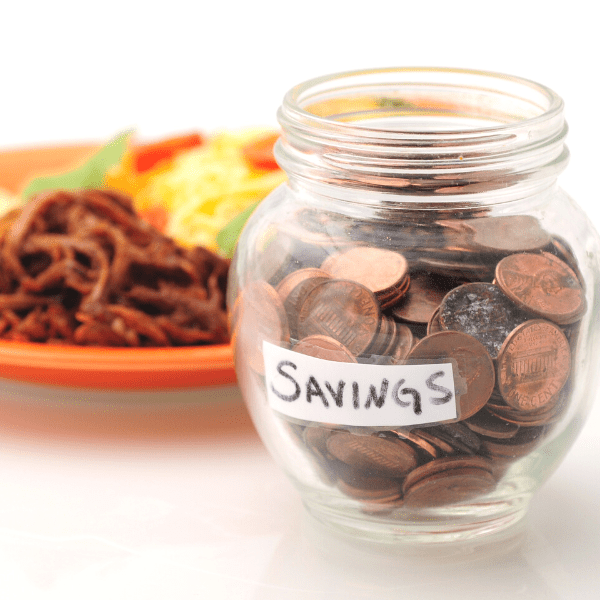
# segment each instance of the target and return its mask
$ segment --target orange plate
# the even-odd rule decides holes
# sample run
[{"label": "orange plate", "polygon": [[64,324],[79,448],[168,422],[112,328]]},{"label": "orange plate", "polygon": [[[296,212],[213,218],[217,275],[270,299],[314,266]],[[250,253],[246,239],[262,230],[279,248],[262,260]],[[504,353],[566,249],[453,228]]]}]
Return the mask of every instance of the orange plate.
[{"label": "orange plate", "polygon": [[[231,385],[236,383],[232,351],[230,345],[218,345],[198,347],[156,348],[101,348],[48,345],[0,341],[0,377],[32,383],[103,389],[169,389]],[[32,177],[59,172],[73,168],[87,159],[98,147],[93,145],[30,148],[0,152],[0,187],[13,193],[17,194]]]}]

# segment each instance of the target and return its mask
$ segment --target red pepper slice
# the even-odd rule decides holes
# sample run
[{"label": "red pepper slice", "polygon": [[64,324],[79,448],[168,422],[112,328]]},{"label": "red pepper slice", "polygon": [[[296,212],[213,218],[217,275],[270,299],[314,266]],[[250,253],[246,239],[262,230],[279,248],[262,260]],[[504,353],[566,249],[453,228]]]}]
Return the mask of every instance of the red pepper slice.
[{"label": "red pepper slice", "polygon": [[137,146],[133,151],[133,160],[135,169],[138,173],[142,173],[151,169],[161,161],[174,158],[177,155],[186,150],[202,145],[204,143],[204,139],[198,132],[181,136],[172,137],[153,143]]},{"label": "red pepper slice", "polygon": [[273,146],[281,134],[274,132],[255,139],[244,146],[242,150],[244,157],[250,166],[258,170],[277,170],[279,167],[275,160],[273,152]]}]

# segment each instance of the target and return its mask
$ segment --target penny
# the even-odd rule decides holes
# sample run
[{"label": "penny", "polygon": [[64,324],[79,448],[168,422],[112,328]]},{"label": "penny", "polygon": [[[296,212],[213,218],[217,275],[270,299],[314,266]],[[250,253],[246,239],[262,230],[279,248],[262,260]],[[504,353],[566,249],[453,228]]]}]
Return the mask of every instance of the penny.
[{"label": "penny", "polygon": [[464,422],[467,427],[476,433],[482,436],[495,439],[509,439],[515,436],[519,429],[518,424],[512,423],[496,416],[486,407],[465,421]]},{"label": "penny", "polygon": [[410,445],[398,440],[394,441],[379,437],[359,435],[355,435],[345,432],[332,434],[327,441],[327,449],[331,455],[345,463],[362,470],[371,475],[381,475],[391,477],[401,477],[414,468],[417,463],[417,453]]},{"label": "penny", "polygon": [[291,337],[297,339],[297,314],[302,303],[309,292],[320,283],[331,278],[328,274],[320,269],[314,268],[304,268],[294,271],[285,277],[275,288],[277,292],[280,296],[287,314],[290,328]]},{"label": "penny", "polygon": [[435,445],[430,443],[423,437],[412,431],[394,430],[391,432],[397,437],[410,443],[429,459],[440,457],[440,450]]},{"label": "penny", "polygon": [[396,333],[395,325],[393,320],[383,315],[380,322],[380,328],[375,339],[373,341],[372,345],[368,348],[367,352],[377,360],[383,355],[384,355],[386,350],[393,341]]},{"label": "penny", "polygon": [[419,272],[411,276],[410,286],[401,302],[392,309],[391,314],[397,319],[403,321],[427,324],[445,296],[456,284],[452,281],[432,276],[426,273]]},{"label": "penny", "polygon": [[435,426],[425,427],[414,431],[415,435],[428,440],[431,444],[440,449],[443,453],[448,455],[463,454],[474,454],[479,450],[480,444],[480,438],[463,425],[459,423],[453,423],[451,424],[439,424]]},{"label": "penny", "polygon": [[422,360],[439,360],[443,362],[452,359],[456,361],[458,371],[455,375],[455,381],[460,377],[464,382],[464,389],[457,385],[458,407],[458,415],[461,420],[470,417],[481,409],[486,403],[493,391],[495,382],[495,371],[492,359],[483,344],[473,337],[465,333],[453,331],[443,331],[428,336],[419,341],[408,355],[407,360],[417,361]]},{"label": "penny", "polygon": [[396,288],[404,279],[408,273],[408,263],[405,257],[398,252],[372,247],[357,247],[345,252],[331,255],[322,262],[321,269],[326,272],[332,277],[338,279],[348,279],[364,285],[375,294],[384,296]]},{"label": "penny", "polygon": [[298,315],[298,336],[302,338],[312,335],[325,335],[333,338],[340,342],[355,356],[359,356],[371,346],[379,331],[381,316],[380,307],[373,293],[366,287],[353,281],[333,279],[318,284],[306,297]]},{"label": "penny", "polygon": [[524,322],[508,336],[499,353],[497,363],[498,388],[507,404],[518,410],[528,411],[541,408],[551,402],[565,384],[569,376],[571,363],[570,348],[567,338],[558,326],[548,321],[538,319]]},{"label": "penny", "polygon": [[249,366],[257,373],[264,374],[264,365],[262,345],[264,340],[279,345],[289,342],[290,336],[286,313],[280,298],[275,289],[264,281],[259,280],[249,284],[242,290],[240,303],[236,305],[235,346],[245,355]]},{"label": "penny", "polygon": [[438,307],[431,316],[431,317],[427,325],[427,336],[437,332],[442,331],[442,329],[439,318],[440,307]]},{"label": "penny", "polygon": [[396,323],[396,332],[397,342],[390,356],[392,364],[398,364],[407,357],[414,344],[414,336],[411,330],[407,325],[400,323]]},{"label": "penny", "polygon": [[516,303],[538,316],[564,325],[572,323],[580,319],[586,308],[585,296],[577,276],[569,266],[551,253],[543,252],[539,254],[513,254],[501,260],[496,267],[496,279],[498,285],[504,293]]},{"label": "penny", "polygon": [[413,429],[412,432],[413,437],[422,440],[431,446],[436,449],[437,454],[451,455],[455,453],[455,449],[453,445],[449,443],[445,440],[437,436],[437,434],[431,430],[436,428],[424,428],[422,429]]},{"label": "penny", "polygon": [[568,265],[573,271],[575,273],[582,288],[585,292],[585,282],[580,270],[576,256],[572,248],[567,241],[560,237],[553,234],[550,247],[548,248],[548,252],[552,253]]},{"label": "penny", "polygon": [[347,495],[360,500],[368,500],[386,502],[391,502],[401,498],[401,485],[397,479],[386,477],[366,475],[365,473],[347,465],[339,465],[336,471],[339,478],[337,484],[339,489]]},{"label": "penny", "polygon": [[[307,443],[305,436],[305,428],[297,424],[282,419],[280,422],[282,432],[287,432],[288,438],[293,445],[293,452],[294,460],[302,461],[304,468],[308,468],[312,470],[317,477],[327,485],[331,485],[335,483],[337,476],[333,471],[329,459],[316,446],[312,446]],[[315,429],[313,426],[307,429]]]},{"label": "penny", "polygon": [[396,305],[403,299],[410,287],[410,276],[406,275],[399,285],[384,293],[377,293],[376,296],[381,306],[382,310],[386,310]]},{"label": "penny", "polygon": [[559,418],[564,408],[564,403],[560,393],[558,394],[541,408],[525,412],[521,410],[517,410],[507,406],[489,406],[489,412],[500,419],[509,424],[526,427],[533,427],[550,424]]},{"label": "penny", "polygon": [[401,325],[391,318],[388,318],[391,330],[389,334],[387,339],[387,343],[381,352],[381,355],[387,359],[395,352],[397,346],[401,340],[401,336],[400,329]]},{"label": "penny", "polygon": [[464,469],[454,469],[447,473],[436,474],[421,480],[414,484],[404,492],[403,503],[405,507],[423,508],[457,504],[475,499],[493,491],[496,485],[496,479],[489,471],[477,468],[466,468]]},{"label": "penny", "polygon": [[409,473],[404,480],[403,485],[403,490],[406,491],[415,484],[424,479],[440,473],[447,473],[456,469],[460,470],[465,469],[479,469],[492,473],[492,464],[489,458],[481,456],[470,455],[468,456],[446,456],[434,459],[416,468]]},{"label": "penny", "polygon": [[331,434],[331,430],[324,427],[316,426],[308,426],[304,428],[302,436],[304,442],[312,449],[317,451],[321,456],[325,456],[327,453],[327,440]]},{"label": "penny", "polygon": [[338,341],[330,337],[322,335],[314,335],[305,337],[293,346],[293,350],[302,354],[325,360],[340,362],[357,362],[355,356],[342,344]]},{"label": "penny", "polygon": [[441,275],[450,276],[456,279],[470,281],[474,280],[483,281],[490,281],[493,279],[495,263],[481,262],[472,258],[466,259],[466,261],[464,256],[459,259],[453,260],[448,257],[426,257],[420,256],[416,263],[419,267],[429,272]]},{"label": "penny", "polygon": [[368,515],[380,515],[392,513],[395,509],[402,507],[403,503],[402,495],[394,499],[374,499],[362,500],[361,511]]},{"label": "penny", "polygon": [[492,252],[506,253],[529,252],[545,248],[550,242],[550,235],[544,230],[536,217],[529,215],[509,215],[511,216],[484,217],[465,221],[466,225],[473,230],[473,244],[477,247]]},{"label": "penny", "polygon": [[486,453],[493,459],[509,459],[516,460],[527,455],[535,449],[541,442],[543,438],[543,428],[533,428],[526,430],[520,429],[518,433],[510,439],[504,440],[482,440],[482,450]]},{"label": "penny", "polygon": [[506,407],[508,406],[504,400],[504,399],[496,387],[492,393],[488,401],[487,406],[501,406]]},{"label": "penny", "polygon": [[442,329],[463,332],[474,337],[483,344],[492,358],[496,358],[503,343],[510,332],[518,325],[527,320],[528,316],[494,284],[483,282],[462,284],[450,291],[442,301],[439,313],[439,323]]},{"label": "penny", "polygon": [[462,423],[442,423],[430,428],[431,431],[435,431],[435,435],[439,438],[444,440],[454,447],[456,451],[465,454],[476,454],[480,447],[480,440],[478,436]]},{"label": "penny", "polygon": [[559,236],[553,235],[551,239],[551,244],[548,251],[551,252],[564,262],[568,264],[573,271],[576,271],[578,264],[574,251],[568,242]]}]

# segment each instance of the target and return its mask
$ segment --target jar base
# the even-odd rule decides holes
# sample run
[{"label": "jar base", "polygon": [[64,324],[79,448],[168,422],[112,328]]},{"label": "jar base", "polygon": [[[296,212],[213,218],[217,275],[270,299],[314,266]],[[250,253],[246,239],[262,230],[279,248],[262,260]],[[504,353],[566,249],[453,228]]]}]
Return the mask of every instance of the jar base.
[{"label": "jar base", "polygon": [[324,505],[309,498],[304,498],[303,503],[310,516],[328,530],[356,540],[378,543],[400,545],[440,545],[467,542],[487,541],[494,544],[504,537],[509,538],[514,535],[518,525],[522,524],[527,513],[530,496],[501,501],[447,507],[419,512],[397,509],[386,514],[358,509],[349,511],[347,506],[343,508],[330,505]]}]

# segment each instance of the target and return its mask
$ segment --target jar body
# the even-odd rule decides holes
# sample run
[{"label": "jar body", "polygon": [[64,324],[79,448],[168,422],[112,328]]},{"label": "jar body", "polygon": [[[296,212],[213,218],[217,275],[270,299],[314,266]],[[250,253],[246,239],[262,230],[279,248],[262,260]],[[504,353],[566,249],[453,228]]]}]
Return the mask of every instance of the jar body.
[{"label": "jar body", "polygon": [[526,512],[529,499],[556,468],[577,437],[593,400],[598,367],[598,323],[599,238],[586,217],[552,177],[523,184],[498,186],[470,177],[471,188],[440,199],[440,184],[412,193],[416,186],[355,185],[356,180],[300,176],[291,169],[290,180],[265,199],[245,226],[231,269],[229,295],[235,362],[239,385],[260,438],[297,487],[308,510],[319,520],[360,537],[393,541],[439,541],[478,537],[517,522]]}]

